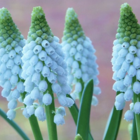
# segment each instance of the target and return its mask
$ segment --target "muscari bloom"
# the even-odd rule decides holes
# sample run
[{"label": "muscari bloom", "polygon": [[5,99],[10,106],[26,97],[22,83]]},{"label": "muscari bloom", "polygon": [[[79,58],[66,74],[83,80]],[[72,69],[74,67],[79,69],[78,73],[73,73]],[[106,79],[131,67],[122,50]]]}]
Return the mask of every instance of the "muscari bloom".
[{"label": "muscari bloom", "polygon": [[[120,92],[120,94],[116,96],[116,98],[115,105],[117,110],[121,110],[124,108],[126,100],[127,101],[131,101],[133,97],[134,94],[140,94],[140,26],[139,26],[136,18],[130,6],[126,3],[125,3],[121,6],[120,13],[120,17],[116,36],[116,40],[113,42],[114,46],[113,47],[113,51],[112,55],[113,57],[111,61],[113,66],[113,72],[114,70],[113,78],[116,82],[114,83],[113,88],[116,92]],[[131,110],[126,111],[124,118],[128,121],[133,120],[134,116],[133,112],[134,113],[139,114],[140,112],[140,102],[136,102],[130,109]],[[134,83],[131,82],[134,81]]]},{"label": "muscari bloom", "polygon": [[0,85],[3,89],[1,93],[1,95],[7,99],[8,102],[9,100],[8,107],[9,111],[7,113],[7,117],[10,119],[14,119],[16,114],[15,110],[14,110],[17,106],[17,98],[18,100],[24,91],[24,88],[23,81],[20,76],[21,72],[21,67],[22,63],[21,59],[22,53],[22,49],[25,44],[25,41],[23,37],[19,31],[17,27],[13,21],[9,12],[6,8],[1,8],[0,11]]},{"label": "muscari bloom", "polygon": [[[56,95],[61,106],[67,107],[71,107],[73,105],[74,101],[70,98],[69,98],[65,96],[71,92],[71,89],[69,85],[68,87],[67,80],[67,73],[66,69],[67,67],[65,62],[64,61],[64,54],[62,53],[61,46],[59,43],[59,38],[53,35],[51,30],[47,22],[46,23],[45,15],[41,7],[34,7],[32,13],[32,20],[30,28],[28,35],[27,42],[23,49],[23,55],[22,59],[23,63],[22,69],[23,69],[21,76],[25,79],[24,86],[25,84],[25,90],[27,93],[25,97],[23,103],[27,106],[23,114],[28,118],[31,114],[28,113],[27,108],[27,107],[34,106],[35,103],[35,107],[34,113],[38,120],[44,121],[46,118],[44,111],[44,105],[50,105],[54,99],[51,94],[51,91],[56,94]],[[65,122],[62,120],[61,114],[56,116],[59,116],[54,118],[54,122],[57,124],[62,124]],[[56,122],[60,119],[59,123]]]},{"label": "muscari bloom", "polygon": [[[94,55],[95,51],[95,50],[90,39],[87,37],[86,37],[80,24],[78,20],[77,15],[73,9],[74,8],[68,8],[65,19],[65,26],[63,34],[62,43],[62,48],[64,52],[65,56],[65,60],[67,64],[68,68],[67,67],[68,75],[68,82],[70,86],[75,86],[75,88],[72,94],[71,94],[74,99],[79,99],[80,97],[79,93],[82,92],[84,84],[91,79],[93,79],[95,87],[94,88],[94,94],[97,95],[101,93],[101,91],[99,87],[96,86],[100,83],[97,77],[97,76],[99,73],[97,67],[98,69],[98,65],[96,63],[96,56]],[[98,103],[98,99],[94,96],[93,96],[92,100],[92,105],[97,105]]]}]

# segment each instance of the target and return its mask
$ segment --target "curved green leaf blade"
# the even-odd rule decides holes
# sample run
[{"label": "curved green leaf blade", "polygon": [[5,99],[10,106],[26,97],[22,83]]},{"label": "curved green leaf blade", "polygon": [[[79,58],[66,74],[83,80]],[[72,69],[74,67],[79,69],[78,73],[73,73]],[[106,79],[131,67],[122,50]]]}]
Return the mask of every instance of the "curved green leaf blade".
[{"label": "curved green leaf blade", "polygon": [[[122,114],[123,110],[116,110],[115,105],[112,110],[108,119],[108,120],[104,134],[103,140],[116,140],[118,133],[119,127],[121,122]],[[116,95],[120,94],[119,93],[118,91]]]},{"label": "curved green leaf blade", "polygon": [[85,87],[82,97],[80,108],[79,114],[78,114],[77,129],[76,134],[80,134],[84,140],[87,140],[88,139],[89,127],[90,114],[91,104],[93,92],[93,79],[89,81]]},{"label": "curved green leaf blade", "polygon": [[21,137],[25,140],[30,140],[28,137],[20,127],[12,120],[8,119],[6,114],[1,108],[0,111],[0,115],[4,120],[5,118],[5,121],[9,123]]},{"label": "curved green leaf blade", "polygon": [[130,132],[131,136],[131,140],[137,140],[138,139],[137,136],[136,124],[135,115],[134,116],[133,123],[132,130],[129,130],[133,132]]}]

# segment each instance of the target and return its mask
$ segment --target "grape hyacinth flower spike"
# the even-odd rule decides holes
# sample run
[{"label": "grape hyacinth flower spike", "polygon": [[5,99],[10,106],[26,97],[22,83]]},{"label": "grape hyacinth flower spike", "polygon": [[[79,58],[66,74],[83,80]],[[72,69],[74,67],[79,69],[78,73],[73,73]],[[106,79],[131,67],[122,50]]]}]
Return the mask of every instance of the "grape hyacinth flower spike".
[{"label": "grape hyacinth flower spike", "polygon": [[[65,54],[65,60],[67,64],[68,68],[67,67],[68,75],[68,84],[74,87],[75,85],[75,89],[73,93],[71,94],[74,99],[81,99],[82,94],[84,87],[84,86],[91,78],[92,80],[93,78],[95,87],[94,88],[94,94],[97,95],[101,93],[101,91],[99,87],[96,86],[100,83],[97,77],[97,76],[99,73],[97,67],[98,69],[98,65],[96,63],[96,56],[94,55],[95,51],[95,50],[90,39],[87,37],[86,37],[80,24],[78,20],[77,15],[73,9],[74,8],[68,8],[65,19],[65,26],[63,34],[62,43],[62,48]],[[98,104],[98,100],[96,96],[93,96],[92,101],[92,105],[96,105],[95,106]]]},{"label": "grape hyacinth flower spike", "polygon": [[25,41],[23,37],[19,31],[17,27],[13,21],[11,15],[7,9],[5,8],[1,8],[0,11],[0,85],[3,89],[1,93],[1,95],[7,99],[8,102],[9,100],[8,107],[9,111],[7,113],[7,117],[10,119],[14,119],[16,114],[15,110],[14,110],[17,106],[17,99],[19,99],[22,95],[24,91],[24,89],[23,80],[22,80],[20,75],[21,73],[21,66],[22,64],[21,59],[22,53],[22,49],[25,44]]},{"label": "grape hyacinth flower spike", "polygon": [[[47,107],[49,108],[52,104],[54,110],[50,109],[50,113],[54,112],[55,111],[54,106],[54,97],[53,93],[55,93],[61,106],[67,107],[71,107],[73,105],[74,101],[70,98],[69,98],[65,96],[71,92],[71,88],[68,86],[67,82],[67,78],[66,65],[64,61],[63,62],[64,56],[63,52],[62,54],[61,46],[59,43],[59,38],[53,35],[51,30],[47,22],[46,23],[45,15],[41,7],[34,7],[32,13],[32,20],[30,28],[28,35],[27,42],[23,49],[23,55],[22,59],[23,63],[23,70],[21,75],[25,80],[24,84],[25,86],[25,91],[28,93],[24,100],[24,102],[28,108],[29,107],[35,106],[35,110],[34,111],[35,115],[38,119],[39,120],[44,121],[46,118],[45,111]],[[27,110],[27,107],[25,111],[26,116],[30,115]],[[53,116],[54,118],[54,113]]]},{"label": "grape hyacinth flower spike", "polygon": [[115,102],[115,106],[117,110],[122,110],[125,106],[125,102],[127,101],[131,101],[133,98],[134,107],[131,107],[130,110],[126,111],[124,118],[125,120],[129,121],[133,120],[134,116],[134,112],[136,114],[140,114],[140,102],[139,98],[140,94],[140,27],[136,18],[133,12],[132,13],[132,8],[126,3],[125,3],[121,6],[120,13],[120,17],[116,36],[116,40],[113,42],[114,46],[113,47],[113,51],[112,55],[113,57],[111,61],[113,66],[113,72],[114,70],[113,78],[116,82],[114,83],[113,88],[116,92],[120,92],[119,93],[116,97]]}]

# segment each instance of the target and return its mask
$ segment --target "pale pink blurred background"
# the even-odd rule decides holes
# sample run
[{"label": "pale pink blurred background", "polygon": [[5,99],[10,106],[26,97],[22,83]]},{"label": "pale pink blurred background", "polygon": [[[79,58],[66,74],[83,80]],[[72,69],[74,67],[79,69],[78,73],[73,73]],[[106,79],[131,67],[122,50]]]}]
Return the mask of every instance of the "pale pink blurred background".
[{"label": "pale pink blurred background", "polygon": [[[86,35],[91,39],[96,50],[97,62],[99,66],[100,75],[98,76],[100,81],[100,86],[102,90],[102,94],[98,96],[99,101],[99,105],[95,107],[92,107],[91,114],[91,131],[93,135],[95,140],[100,140],[102,139],[106,123],[109,113],[114,103],[115,93],[112,89],[112,86],[114,82],[112,79],[112,67],[110,62],[111,58],[112,50],[112,43],[115,38],[119,17],[120,5],[127,1],[133,9],[133,11],[136,15],[137,19],[140,20],[140,1],[138,0],[133,1],[131,0],[123,1],[125,0],[22,0],[24,1],[18,0],[0,0],[0,7],[6,7],[10,12],[14,21],[26,39],[30,25],[31,21],[31,12],[34,6],[41,6],[45,12],[47,21],[51,28],[54,35],[58,36],[60,38],[62,37],[64,26],[64,20],[66,11],[68,7],[73,7],[78,16],[80,22]],[[74,138],[76,128],[69,113],[67,108],[67,115],[65,118],[66,123],[62,126],[58,126],[58,136],[59,140],[73,140]],[[13,129],[0,117],[0,140],[19,140],[21,139]],[[27,119],[26,119],[21,115],[21,111],[17,111],[17,116],[15,120],[25,131],[29,136],[32,140],[34,139]],[[122,119],[122,121],[119,133],[117,140],[128,140],[130,139],[128,131],[128,123]],[[40,125],[42,132],[43,132],[44,140],[47,139],[47,133],[46,122],[41,122]],[[0,96],[0,106],[3,110],[7,111],[7,101]],[[127,109],[129,104],[126,104],[125,110]]]}]

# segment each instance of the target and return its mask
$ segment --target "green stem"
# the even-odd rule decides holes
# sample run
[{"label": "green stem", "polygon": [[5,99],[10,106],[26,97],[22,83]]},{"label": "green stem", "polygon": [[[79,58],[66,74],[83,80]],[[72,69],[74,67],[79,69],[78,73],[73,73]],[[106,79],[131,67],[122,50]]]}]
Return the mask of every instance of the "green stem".
[{"label": "green stem", "polygon": [[49,93],[52,97],[52,103],[50,105],[46,106],[45,107],[46,114],[47,120],[48,135],[49,138],[47,139],[52,140],[57,140],[58,138],[57,137],[57,133],[56,124],[54,122],[54,115],[56,115],[52,112],[55,111],[54,99],[53,92],[51,88],[51,84],[47,81],[48,85],[48,91]]},{"label": "green stem", "polygon": [[[36,115],[31,115],[29,118],[30,125],[34,136],[35,140],[43,140],[43,139],[39,126],[37,119],[35,116]],[[25,97],[26,93],[25,91],[23,94],[21,94],[23,100]],[[24,106],[26,107],[25,103]]]},{"label": "green stem", "polygon": [[[136,140],[140,140],[140,114],[135,114],[136,127],[137,131],[137,135],[138,139]],[[134,93],[134,97],[133,95],[134,99],[134,103],[138,102],[137,101],[137,97],[138,98],[140,102],[140,95],[138,93],[138,95]]]},{"label": "green stem", "polygon": [[79,82],[81,83],[82,87],[82,89],[80,93],[79,94],[79,100],[81,104],[81,100],[84,88],[84,83],[82,79],[80,78]]},{"label": "green stem", "polygon": [[30,127],[31,125],[32,130],[35,140],[43,140],[43,138],[38,124],[37,118],[33,115],[29,117]]},{"label": "green stem", "polygon": [[[136,140],[140,140],[140,124],[139,126],[140,122],[140,114],[135,114],[135,118],[136,124],[137,135],[138,139]],[[140,102],[140,94],[138,94],[134,93],[133,96],[133,100],[134,104],[137,102],[137,98]],[[134,82],[136,82],[136,77],[137,76],[133,77],[132,82],[132,89],[133,87]]]},{"label": "green stem", "polygon": [[24,140],[29,140],[28,136],[27,136],[21,128],[12,120],[8,119],[6,114],[1,108],[0,111],[0,116],[3,116],[1,117],[7,121],[5,122],[8,122],[16,131]]},{"label": "green stem", "polygon": [[137,140],[138,138],[137,139],[137,134],[136,125],[135,116],[134,116],[132,129],[132,132],[130,132],[131,136],[131,140]]}]

